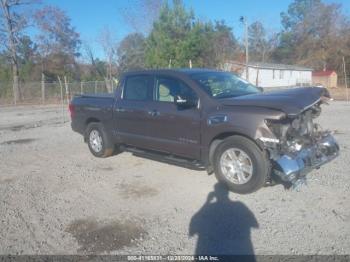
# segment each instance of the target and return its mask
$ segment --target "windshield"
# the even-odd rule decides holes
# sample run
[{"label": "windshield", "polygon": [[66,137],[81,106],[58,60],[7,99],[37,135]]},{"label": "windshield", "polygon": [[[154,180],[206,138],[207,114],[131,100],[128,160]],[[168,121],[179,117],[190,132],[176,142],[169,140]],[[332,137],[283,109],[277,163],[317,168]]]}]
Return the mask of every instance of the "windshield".
[{"label": "windshield", "polygon": [[255,86],[251,84],[245,80],[233,74],[224,72],[207,72],[203,73],[198,73],[191,75],[191,78],[197,82],[204,90],[207,93],[214,98],[224,98],[233,97],[251,94],[260,93],[261,91]]}]

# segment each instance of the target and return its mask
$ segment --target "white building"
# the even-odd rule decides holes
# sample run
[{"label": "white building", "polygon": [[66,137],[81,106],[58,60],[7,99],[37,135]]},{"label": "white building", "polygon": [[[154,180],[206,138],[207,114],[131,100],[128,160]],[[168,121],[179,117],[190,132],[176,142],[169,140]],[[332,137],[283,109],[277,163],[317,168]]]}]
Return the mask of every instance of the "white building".
[{"label": "white building", "polygon": [[248,64],[248,78],[247,80],[246,66],[245,64],[237,62],[225,62],[224,70],[228,71],[235,72],[248,81],[255,85],[262,87],[278,87],[301,86],[310,86],[312,83],[312,69],[304,67],[291,65],[277,64],[256,62],[252,62]]}]

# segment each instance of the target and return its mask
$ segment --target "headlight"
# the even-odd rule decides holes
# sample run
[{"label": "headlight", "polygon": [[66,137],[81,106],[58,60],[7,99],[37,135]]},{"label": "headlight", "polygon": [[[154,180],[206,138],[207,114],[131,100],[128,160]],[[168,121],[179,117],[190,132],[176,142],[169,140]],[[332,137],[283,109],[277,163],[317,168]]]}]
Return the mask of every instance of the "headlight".
[{"label": "headlight", "polygon": [[280,139],[286,136],[287,132],[290,127],[291,126],[290,121],[283,119],[285,120],[274,120],[266,119],[265,122],[268,127],[273,134],[278,138]]}]

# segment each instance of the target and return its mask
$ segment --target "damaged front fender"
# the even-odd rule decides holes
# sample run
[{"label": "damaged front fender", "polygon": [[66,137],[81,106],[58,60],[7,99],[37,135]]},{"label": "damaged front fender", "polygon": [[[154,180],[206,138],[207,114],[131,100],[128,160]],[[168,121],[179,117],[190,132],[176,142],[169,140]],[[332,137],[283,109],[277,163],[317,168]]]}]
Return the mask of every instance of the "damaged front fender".
[{"label": "damaged front fender", "polygon": [[267,125],[276,138],[266,137],[258,138],[262,142],[265,148],[269,153],[273,173],[280,177],[284,182],[289,182],[295,187],[301,184],[305,179],[306,174],[313,170],[318,168],[332,160],[339,155],[339,146],[335,139],[329,131],[322,131],[319,125],[314,123],[314,119],[320,115],[321,110],[320,108],[321,102],[314,105],[295,117],[283,119],[282,121],[273,121],[267,120]]}]

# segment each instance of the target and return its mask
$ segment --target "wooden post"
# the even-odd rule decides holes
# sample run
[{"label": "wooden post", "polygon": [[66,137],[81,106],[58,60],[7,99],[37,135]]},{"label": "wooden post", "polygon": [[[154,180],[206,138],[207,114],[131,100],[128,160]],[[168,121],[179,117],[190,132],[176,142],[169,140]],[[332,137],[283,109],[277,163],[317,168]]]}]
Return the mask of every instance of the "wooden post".
[{"label": "wooden post", "polygon": [[44,105],[45,101],[45,76],[42,72],[41,90],[42,102]]},{"label": "wooden post", "polygon": [[60,86],[60,89],[61,103],[62,119],[62,123],[66,122],[65,121],[64,116],[64,101],[63,92],[63,88],[61,80],[59,76],[58,77],[59,82]]},{"label": "wooden post", "polygon": [[83,94],[84,90],[83,92],[83,82],[80,83],[81,94]]},{"label": "wooden post", "polygon": [[347,102],[349,102],[348,86],[347,85],[347,77],[346,68],[345,59],[343,56],[343,66],[344,72],[345,82],[345,86],[346,92]]},{"label": "wooden post", "polygon": [[97,91],[97,81],[95,81],[95,85],[94,92],[96,95]]},{"label": "wooden post", "polygon": [[[18,75],[14,75],[16,74],[15,71],[14,71],[13,80],[13,89],[14,103],[15,107],[17,104],[18,99],[19,101],[19,84]],[[14,68],[13,66],[13,71],[14,69]]]},{"label": "wooden post", "polygon": [[65,86],[66,95],[67,105],[69,102],[69,92],[67,80],[66,76],[64,76]]},{"label": "wooden post", "polygon": [[168,68],[171,68],[172,66],[172,59],[169,60]]}]

